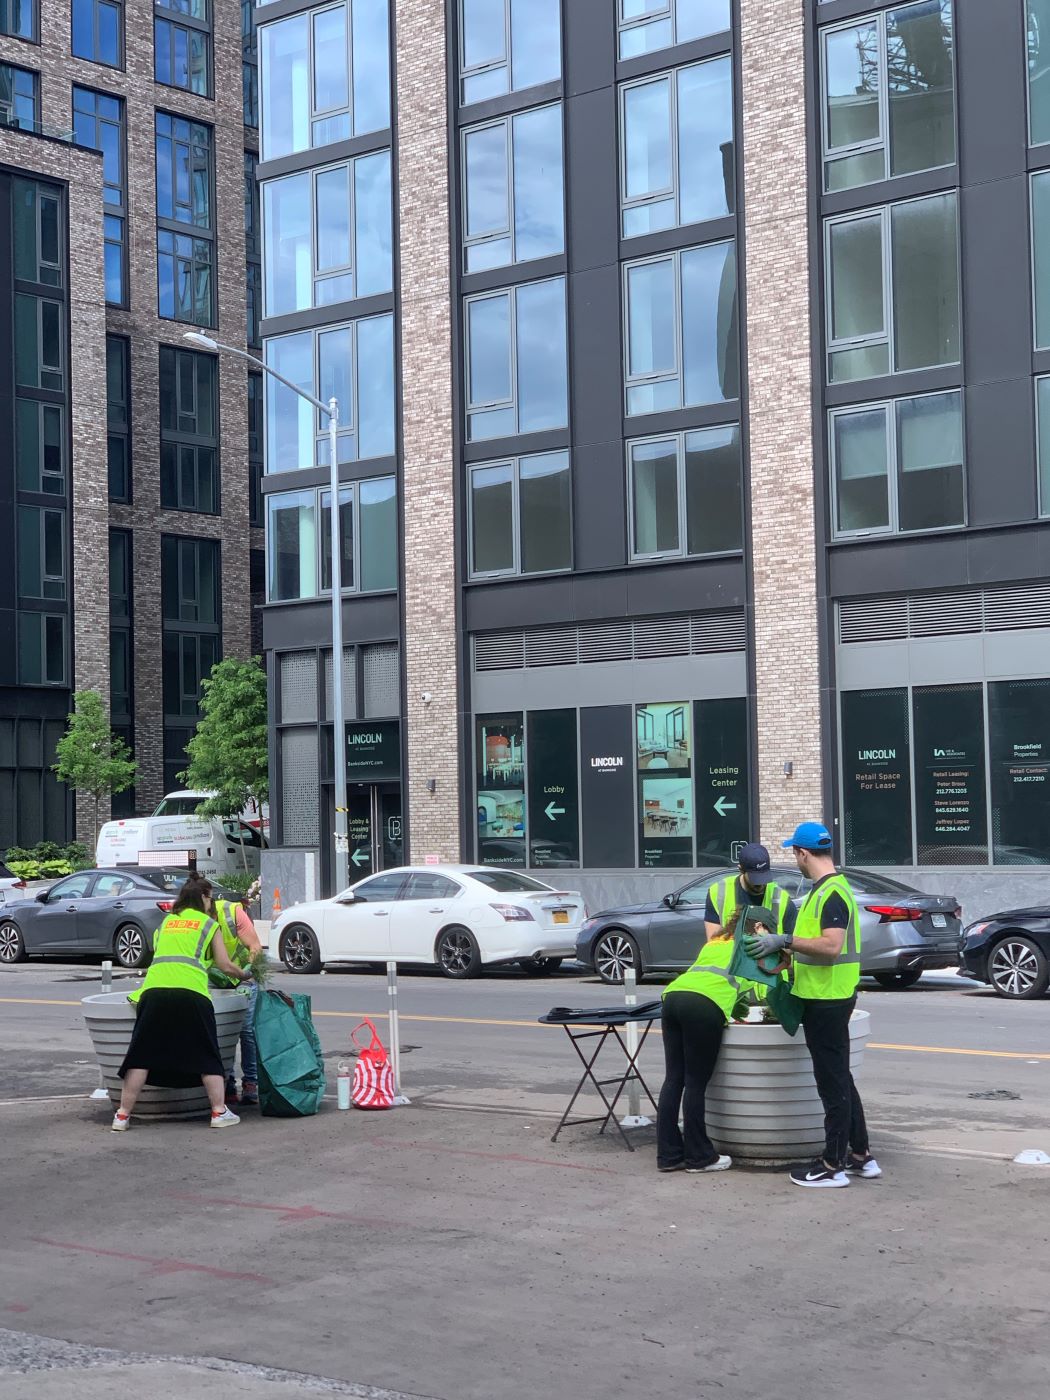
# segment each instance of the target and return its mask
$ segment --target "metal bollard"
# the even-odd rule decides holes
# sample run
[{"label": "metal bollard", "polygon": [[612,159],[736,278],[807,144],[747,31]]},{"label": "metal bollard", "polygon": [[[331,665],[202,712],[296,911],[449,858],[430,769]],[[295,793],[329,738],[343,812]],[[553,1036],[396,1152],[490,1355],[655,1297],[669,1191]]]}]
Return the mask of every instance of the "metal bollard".
[{"label": "metal bollard", "polygon": [[[643,1127],[651,1125],[652,1120],[640,1112],[640,1090],[638,1080],[632,1077],[628,1085],[628,1114],[621,1119],[621,1127]],[[635,968],[626,968],[624,975],[625,1005],[634,1008],[637,1004],[637,978]],[[626,1024],[626,1043],[632,1059],[637,1055],[639,1044],[639,1031],[637,1022],[632,1021]]]},{"label": "metal bollard", "polygon": [[387,961],[389,1012],[389,1031],[391,1046],[391,1065],[394,1082],[394,1104],[398,1106],[410,1105],[410,1099],[401,1092],[400,1049],[397,998],[397,961]]},{"label": "metal bollard", "polygon": [[[101,983],[101,994],[109,994],[112,990],[112,975],[113,965],[111,960],[104,960],[102,964]],[[108,1091],[104,1086],[103,1072],[100,1065],[98,1087],[93,1091],[90,1097],[92,1101],[101,1101],[110,1099]]]}]

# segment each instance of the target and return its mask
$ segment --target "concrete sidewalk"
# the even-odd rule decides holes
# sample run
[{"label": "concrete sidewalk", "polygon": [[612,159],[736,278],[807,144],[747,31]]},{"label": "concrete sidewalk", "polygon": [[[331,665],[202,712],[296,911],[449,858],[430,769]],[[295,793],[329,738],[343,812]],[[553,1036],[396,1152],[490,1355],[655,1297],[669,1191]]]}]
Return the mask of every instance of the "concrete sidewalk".
[{"label": "concrete sidewalk", "polygon": [[0,1328],[0,1398],[14,1400],[193,1400],[316,1400],[320,1397],[355,1397],[359,1400],[431,1400],[393,1391],[210,1358],[159,1357],[72,1344]]}]

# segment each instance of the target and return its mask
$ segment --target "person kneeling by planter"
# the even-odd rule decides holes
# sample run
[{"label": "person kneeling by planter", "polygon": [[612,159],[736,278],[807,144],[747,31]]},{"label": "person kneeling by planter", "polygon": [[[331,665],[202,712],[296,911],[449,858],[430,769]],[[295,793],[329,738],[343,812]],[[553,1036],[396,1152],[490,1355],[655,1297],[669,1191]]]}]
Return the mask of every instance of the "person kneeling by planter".
[{"label": "person kneeling by planter", "polygon": [[195,872],[190,874],[154,938],[154,954],[141,988],[127,998],[138,1006],[138,1014],[130,1045],[118,1074],[124,1080],[120,1106],[113,1120],[112,1131],[126,1131],[138,1095],[146,1083],[165,1088],[188,1088],[202,1081],[212,1109],[210,1127],[218,1128],[234,1125],[241,1120],[224,1105],[224,1069],[218,1043],[214,1010],[209,991],[208,969],[213,963],[234,982],[246,980],[251,974],[235,965],[228,955],[218,923],[214,920],[211,882]]},{"label": "person kneeling by planter", "polygon": [[[713,1172],[731,1167],[731,1156],[718,1154],[707,1134],[705,1119],[705,1091],[716,1065],[725,1028],[738,1003],[757,986],[752,980],[732,975],[728,970],[735,951],[734,931],[738,915],[734,914],[726,926],[710,936],[699,952],[693,966],[669,984],[663,993],[662,1030],[666,1069],[658,1104],[657,1125],[657,1167],[661,1171]],[[679,1107],[683,1108],[684,1136],[679,1127]]]}]

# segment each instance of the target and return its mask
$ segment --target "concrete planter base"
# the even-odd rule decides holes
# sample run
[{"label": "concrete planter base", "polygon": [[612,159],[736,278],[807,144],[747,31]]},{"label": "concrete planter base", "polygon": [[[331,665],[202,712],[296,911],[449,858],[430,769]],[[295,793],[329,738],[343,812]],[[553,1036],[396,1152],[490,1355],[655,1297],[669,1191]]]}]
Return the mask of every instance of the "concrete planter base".
[{"label": "concrete planter base", "polygon": [[[717,1066],[706,1092],[706,1124],[711,1141],[722,1152],[755,1165],[778,1165],[817,1157],[824,1148],[824,1114],[813,1077],[812,1066],[801,1028],[795,1037],[789,1037],[778,1024],[747,1023],[727,1026]],[[862,1063],[864,1044],[870,1033],[870,1014],[864,1011],[855,1011],[850,1022],[851,1068],[855,1078]]]},{"label": "concrete planter base", "polygon": [[[122,1084],[118,1071],[127,1051],[135,1023],[136,1011],[123,991],[89,996],[82,999],[84,1017],[102,1073],[103,1083],[115,1108],[119,1105]],[[145,1085],[133,1110],[135,1118],[185,1118],[206,1116],[211,1110],[202,1083],[187,1089],[164,1089]],[[247,1005],[246,998],[237,991],[214,989],[211,994],[216,1016],[218,1042],[226,1075],[231,1072]]]}]

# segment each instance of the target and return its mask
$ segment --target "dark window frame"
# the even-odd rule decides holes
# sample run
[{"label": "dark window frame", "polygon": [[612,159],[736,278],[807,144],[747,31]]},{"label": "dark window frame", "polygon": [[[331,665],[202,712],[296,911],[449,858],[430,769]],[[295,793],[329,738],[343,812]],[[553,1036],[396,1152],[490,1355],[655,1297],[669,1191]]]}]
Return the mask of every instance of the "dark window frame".
[{"label": "dark window frame", "polygon": [[[123,68],[125,64],[126,40],[126,23],[124,7],[124,0],[73,0],[71,7],[71,52],[73,56],[114,68]],[[90,5],[92,15],[92,53],[79,52],[75,47],[72,9],[78,6]],[[117,15],[117,53],[114,59],[98,56],[101,47],[100,36],[99,16],[102,9],[115,11]]]},{"label": "dark window frame", "polygon": [[[219,416],[219,364],[217,356],[179,346],[161,345],[159,349],[159,384],[170,378],[177,400],[172,406],[162,397],[160,417],[160,475],[162,508],[218,516],[221,512],[221,470]],[[181,417],[199,419],[203,408],[201,396],[209,393],[212,429],[210,433],[183,426],[178,421]],[[202,453],[211,453],[211,507],[199,504],[202,495],[200,462]],[[183,453],[192,453],[194,465],[194,489],[188,498],[183,492]],[[186,386],[186,374],[191,378],[192,407],[184,410],[179,397]],[[210,383],[204,384],[202,370],[206,364]],[[174,421],[164,422],[170,409]]]},{"label": "dark window frame", "polygon": [[[217,257],[215,223],[215,134],[212,125],[157,108],[154,124],[155,164],[158,172],[156,218],[158,261],[158,313],[162,319],[212,328],[216,325],[217,301]],[[196,290],[199,278],[207,271],[207,320],[192,315],[179,315],[179,294],[180,276],[189,278],[189,286]],[[202,157],[204,164],[206,206],[203,220],[197,217],[193,199]],[[166,162],[168,167],[167,186],[171,196],[171,213],[162,213],[160,207],[161,180],[158,175]],[[178,182],[180,162],[184,162],[189,178],[188,203],[179,203]],[[171,289],[172,315],[161,310],[168,284]],[[188,217],[179,216],[179,209],[187,210]],[[198,298],[194,289],[191,293],[195,305]]]}]

